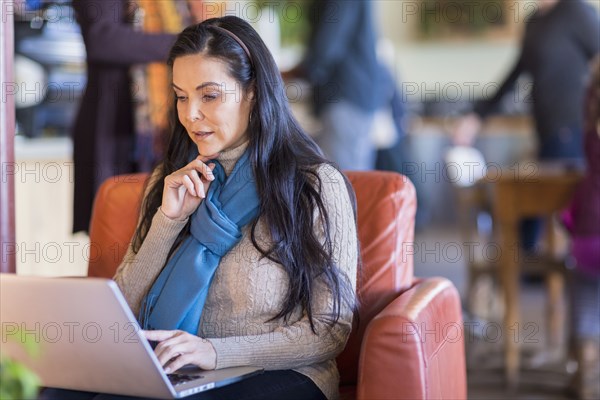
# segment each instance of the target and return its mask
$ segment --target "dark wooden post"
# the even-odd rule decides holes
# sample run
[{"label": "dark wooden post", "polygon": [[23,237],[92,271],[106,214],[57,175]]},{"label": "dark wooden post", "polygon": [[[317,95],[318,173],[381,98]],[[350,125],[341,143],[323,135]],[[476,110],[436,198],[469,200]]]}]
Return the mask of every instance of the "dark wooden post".
[{"label": "dark wooden post", "polygon": [[0,92],[2,97],[0,101],[0,262],[0,272],[16,273],[15,205],[14,194],[14,174],[16,170],[14,155],[15,116],[14,93],[16,88],[13,71],[14,53],[14,42],[13,19],[16,3],[12,0],[0,0],[0,19],[0,54],[1,58],[0,67]]}]

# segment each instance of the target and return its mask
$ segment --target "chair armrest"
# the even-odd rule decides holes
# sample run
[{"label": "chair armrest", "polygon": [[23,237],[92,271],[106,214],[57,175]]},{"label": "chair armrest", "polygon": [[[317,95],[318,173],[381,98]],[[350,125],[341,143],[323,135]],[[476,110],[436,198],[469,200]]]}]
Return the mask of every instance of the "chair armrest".
[{"label": "chair armrest", "polygon": [[395,299],[368,324],[362,343],[359,367],[357,399],[466,399],[466,371],[462,314],[460,299],[457,291],[451,282],[443,278],[431,278],[420,281]]}]

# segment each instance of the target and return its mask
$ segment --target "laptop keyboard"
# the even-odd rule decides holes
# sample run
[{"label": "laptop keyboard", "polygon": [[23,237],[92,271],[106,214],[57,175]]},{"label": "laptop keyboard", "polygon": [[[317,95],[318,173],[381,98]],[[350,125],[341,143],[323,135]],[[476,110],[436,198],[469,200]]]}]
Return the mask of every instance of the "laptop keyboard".
[{"label": "laptop keyboard", "polygon": [[193,380],[204,378],[205,377],[201,375],[185,374],[169,374],[167,375],[170,381],[173,386],[177,386]]}]

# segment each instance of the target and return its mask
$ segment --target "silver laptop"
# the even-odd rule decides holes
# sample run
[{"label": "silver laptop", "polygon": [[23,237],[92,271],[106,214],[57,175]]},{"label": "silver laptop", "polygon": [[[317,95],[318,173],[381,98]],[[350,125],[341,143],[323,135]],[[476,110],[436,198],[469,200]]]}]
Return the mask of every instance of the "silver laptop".
[{"label": "silver laptop", "polygon": [[[179,398],[233,383],[262,372],[258,367],[240,367],[206,371],[188,366],[168,375],[164,371],[115,282],[111,280],[94,278],[51,278],[18,276],[11,274],[0,274],[0,317],[2,337],[0,345],[0,355],[10,357],[23,363],[39,376],[44,386],[96,392],[156,398]],[[34,343],[38,354],[30,355],[25,350],[22,341]]]}]

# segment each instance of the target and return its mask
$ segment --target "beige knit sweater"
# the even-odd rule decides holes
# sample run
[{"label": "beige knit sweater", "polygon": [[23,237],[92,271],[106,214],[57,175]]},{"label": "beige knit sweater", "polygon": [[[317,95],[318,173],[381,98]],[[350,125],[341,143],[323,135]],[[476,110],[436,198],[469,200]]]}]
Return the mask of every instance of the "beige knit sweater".
[{"label": "beige knit sweater", "polygon": [[[309,377],[329,399],[338,398],[339,376],[334,358],[343,350],[351,329],[352,311],[346,304],[342,305],[341,316],[337,324],[332,328],[326,323],[332,312],[332,297],[324,285],[314,292],[313,307],[317,335],[312,332],[307,317],[298,309],[287,325],[281,320],[267,322],[280,312],[288,286],[287,275],[281,265],[262,257],[250,241],[250,226],[245,226],[241,241],[222,258],[209,290],[198,331],[199,336],[209,339],[217,353],[217,368],[250,365],[258,366],[268,370],[292,369]],[[136,316],[142,300],[165,264],[169,250],[186,221],[169,220],[159,209],[154,216],[148,234],[136,255],[130,247],[114,278]],[[330,166],[322,165],[317,171],[323,182],[321,194],[329,213],[335,260],[355,288],[357,259],[357,235],[351,203],[343,178],[339,172]],[[247,142],[240,146],[220,154],[219,159],[228,176],[247,146]],[[268,231],[260,219],[257,228],[257,239],[264,249],[269,243]],[[322,226],[319,235],[323,234]]]}]

